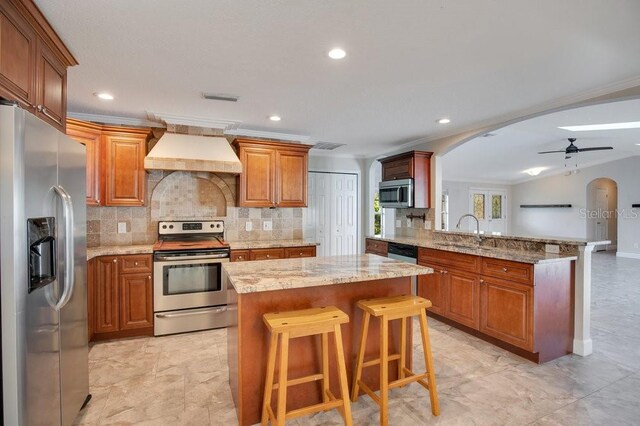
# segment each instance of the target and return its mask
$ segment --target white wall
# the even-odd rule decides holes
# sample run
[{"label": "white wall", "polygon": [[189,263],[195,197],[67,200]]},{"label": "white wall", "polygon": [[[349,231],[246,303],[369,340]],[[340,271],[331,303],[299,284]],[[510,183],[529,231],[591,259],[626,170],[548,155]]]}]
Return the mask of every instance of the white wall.
[{"label": "white wall", "polygon": [[[505,231],[508,235],[510,232],[510,225],[511,207],[509,203],[511,189],[511,185],[475,182],[468,182],[448,181],[444,180],[442,184],[443,193],[447,191],[449,198],[449,230],[454,232],[456,223],[461,216],[465,214],[470,213],[469,208],[469,192],[471,188],[491,190],[492,189],[506,191],[507,197],[507,225]],[[467,221],[466,226],[472,225],[475,230],[475,222]]]},{"label": "white wall", "polygon": [[[587,221],[584,211],[587,207],[587,185],[593,180],[604,177],[610,178],[617,183],[618,195],[618,213],[623,215],[618,217],[618,252],[622,254],[626,253],[640,256],[640,209],[631,210],[632,203],[640,203],[640,155],[583,169],[579,173],[568,176],[558,175],[540,178],[512,186],[511,197],[511,233],[515,235],[528,236],[552,236],[572,238],[587,238]],[[572,208],[562,209],[521,209],[520,204],[572,204]]]}]

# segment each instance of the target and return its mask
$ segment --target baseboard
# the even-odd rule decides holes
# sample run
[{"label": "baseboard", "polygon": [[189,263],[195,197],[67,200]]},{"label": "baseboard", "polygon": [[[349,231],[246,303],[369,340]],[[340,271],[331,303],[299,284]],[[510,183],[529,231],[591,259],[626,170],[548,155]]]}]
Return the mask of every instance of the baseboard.
[{"label": "baseboard", "polygon": [[636,259],[640,259],[640,253],[633,253],[623,252],[617,251],[616,254],[617,257],[630,258]]}]

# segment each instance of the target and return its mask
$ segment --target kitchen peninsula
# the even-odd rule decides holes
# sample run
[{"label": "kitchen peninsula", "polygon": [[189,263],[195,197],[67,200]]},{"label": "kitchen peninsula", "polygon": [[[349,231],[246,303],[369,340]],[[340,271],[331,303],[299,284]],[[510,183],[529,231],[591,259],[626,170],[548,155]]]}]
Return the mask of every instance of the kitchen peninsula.
[{"label": "kitchen peninsula", "polygon": [[[375,255],[337,256],[252,262],[248,263],[226,263],[223,268],[223,276],[228,288],[228,300],[231,324],[227,331],[228,348],[229,380],[240,426],[259,423],[264,385],[269,337],[262,318],[265,313],[334,305],[349,315],[350,321],[343,329],[343,343],[347,368],[347,377],[351,377],[352,360],[356,350],[358,331],[361,327],[362,315],[356,307],[356,301],[364,299],[407,294],[411,292],[411,277],[433,273],[431,268],[405,263]],[[297,355],[290,358],[289,368],[292,378],[319,372],[320,346],[311,336],[293,340],[290,344],[290,352]],[[296,387],[288,399],[288,410],[315,403],[321,400],[319,389],[314,383],[306,383]],[[379,335],[373,327],[370,331],[367,348],[367,355],[373,355],[379,352]],[[366,381],[376,390],[379,376],[374,368],[363,372]],[[399,325],[391,328],[391,351],[397,351],[399,343]],[[332,393],[339,394],[337,373],[331,380]],[[407,333],[408,354],[412,353],[411,327],[409,322]],[[333,375],[337,369],[331,369]]]}]

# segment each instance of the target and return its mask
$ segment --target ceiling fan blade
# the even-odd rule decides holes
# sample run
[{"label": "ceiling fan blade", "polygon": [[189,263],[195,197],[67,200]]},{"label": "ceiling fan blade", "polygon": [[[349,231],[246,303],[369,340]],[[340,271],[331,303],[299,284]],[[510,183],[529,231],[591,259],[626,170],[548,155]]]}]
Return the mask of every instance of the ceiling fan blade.
[{"label": "ceiling fan blade", "polygon": [[590,151],[607,150],[611,150],[614,148],[612,147],[593,147],[591,148],[581,148],[577,150],[580,152]]},{"label": "ceiling fan blade", "polygon": [[567,151],[563,150],[558,150],[556,151],[550,151],[538,152],[538,154],[542,154],[555,153],[564,153]]}]

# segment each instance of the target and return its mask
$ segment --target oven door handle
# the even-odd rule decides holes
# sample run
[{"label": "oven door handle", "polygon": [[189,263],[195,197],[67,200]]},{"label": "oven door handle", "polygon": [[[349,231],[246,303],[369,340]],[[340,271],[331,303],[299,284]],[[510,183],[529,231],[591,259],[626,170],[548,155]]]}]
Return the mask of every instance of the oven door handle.
[{"label": "oven door handle", "polygon": [[208,255],[184,256],[166,256],[156,255],[154,260],[165,261],[182,261],[199,260],[218,259],[222,259],[229,258],[229,253],[220,253],[222,254]]},{"label": "oven door handle", "polygon": [[213,313],[221,313],[227,311],[227,307],[226,306],[222,307],[221,307],[214,310],[204,311],[188,312],[176,313],[160,314],[156,314],[156,317],[161,318],[173,318],[180,317],[197,315]]}]

